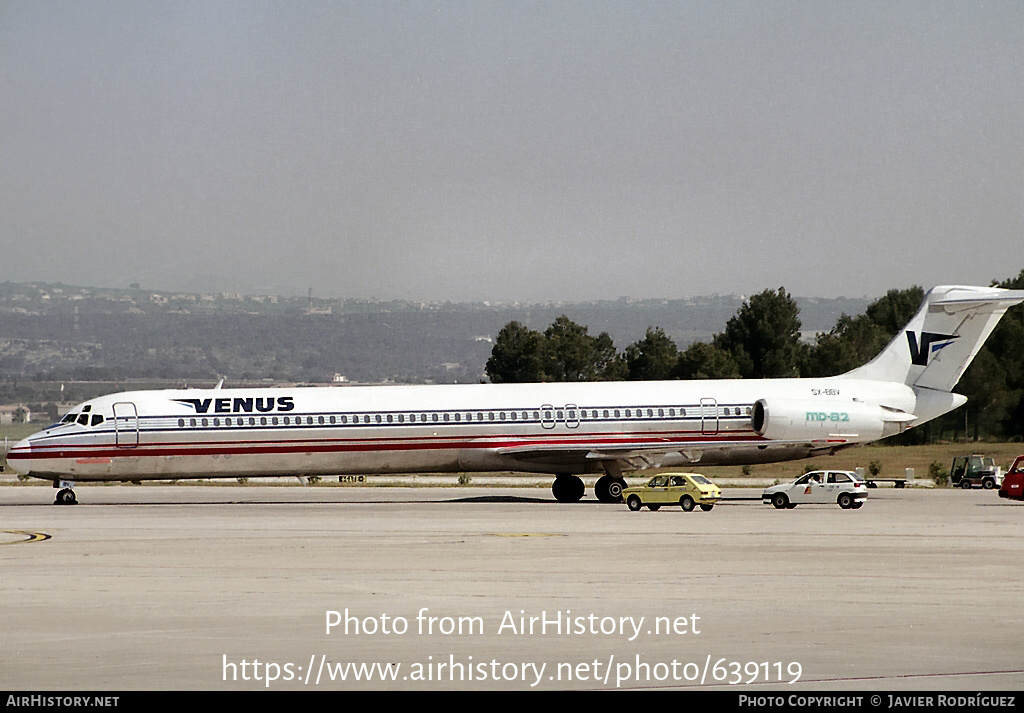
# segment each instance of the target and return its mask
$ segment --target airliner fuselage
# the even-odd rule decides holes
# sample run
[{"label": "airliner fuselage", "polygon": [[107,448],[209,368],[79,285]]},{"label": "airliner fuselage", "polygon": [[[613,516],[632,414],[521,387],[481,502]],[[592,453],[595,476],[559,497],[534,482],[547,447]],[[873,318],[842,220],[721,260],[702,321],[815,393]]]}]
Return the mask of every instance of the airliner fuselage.
[{"label": "airliner fuselage", "polygon": [[[14,465],[36,476],[80,480],[133,480],[202,477],[509,470],[530,472],[581,473],[602,471],[602,460],[646,457],[663,465],[696,462],[715,464],[777,461],[805,457],[815,450],[829,450],[881,437],[881,421],[867,433],[849,410],[856,399],[913,413],[916,401],[912,388],[900,385],[832,379],[794,380],[435,386],[396,386],[148,391],[123,393],[94,399],[74,408],[62,421],[16,445],[7,456]],[[801,401],[803,423],[770,437],[753,423],[756,402]]]}]

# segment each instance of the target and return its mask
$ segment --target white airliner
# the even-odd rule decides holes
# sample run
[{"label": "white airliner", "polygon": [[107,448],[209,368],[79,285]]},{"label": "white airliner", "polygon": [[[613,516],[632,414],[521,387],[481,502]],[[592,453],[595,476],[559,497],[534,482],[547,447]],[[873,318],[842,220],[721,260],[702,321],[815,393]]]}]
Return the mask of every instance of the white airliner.
[{"label": "white airliner", "polygon": [[240,389],[198,389],[125,392],[93,399],[74,407],[60,422],[15,444],[6,459],[19,472],[55,482],[58,504],[75,504],[74,482],[296,475],[486,471],[517,471],[556,474],[552,490],[557,501],[579,501],[585,490],[579,474],[603,472],[594,489],[599,501],[617,501],[624,486],[623,470],[696,464],[753,464],[804,458],[887,437],[945,414],[967,401],[951,391],[1007,308],[1024,300],[1024,291],[947,285],[931,289],[917,315],[873,361],[838,377],[785,379]]}]

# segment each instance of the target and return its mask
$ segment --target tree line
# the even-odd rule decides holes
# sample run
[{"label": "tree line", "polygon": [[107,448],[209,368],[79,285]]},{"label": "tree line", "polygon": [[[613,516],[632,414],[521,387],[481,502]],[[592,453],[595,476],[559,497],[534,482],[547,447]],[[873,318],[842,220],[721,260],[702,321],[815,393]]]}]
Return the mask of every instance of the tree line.
[{"label": "tree line", "polygon": [[[830,332],[819,333],[813,345],[801,341],[799,307],[786,289],[766,290],[749,298],[709,342],[695,342],[683,350],[659,327],[649,326],[644,337],[619,352],[606,332],[591,336],[586,328],[561,315],[542,333],[513,320],[498,333],[484,371],[492,383],[558,382],[571,381],[816,377],[838,375],[872,360],[899,332],[920,308],[925,292],[919,285],[905,289],[893,289],[870,304],[862,315],[841,315]],[[957,437],[1020,439],[1024,434],[1024,304],[1009,309],[955,389],[970,398],[966,407],[901,437],[906,442]],[[1024,289],[1024,270],[1015,278],[992,284],[1009,289]]]}]

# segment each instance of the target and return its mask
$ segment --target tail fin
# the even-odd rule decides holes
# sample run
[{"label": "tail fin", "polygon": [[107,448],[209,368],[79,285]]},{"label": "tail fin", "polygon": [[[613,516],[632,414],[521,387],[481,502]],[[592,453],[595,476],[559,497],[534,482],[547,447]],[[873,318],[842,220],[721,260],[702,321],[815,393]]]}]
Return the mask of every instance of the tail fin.
[{"label": "tail fin", "polygon": [[928,292],[920,309],[911,321],[883,351],[869,363],[845,374],[855,378],[904,383],[908,385],[950,392],[959,380],[1002,316],[1009,307],[1024,301],[1024,291],[990,287],[938,286]]}]

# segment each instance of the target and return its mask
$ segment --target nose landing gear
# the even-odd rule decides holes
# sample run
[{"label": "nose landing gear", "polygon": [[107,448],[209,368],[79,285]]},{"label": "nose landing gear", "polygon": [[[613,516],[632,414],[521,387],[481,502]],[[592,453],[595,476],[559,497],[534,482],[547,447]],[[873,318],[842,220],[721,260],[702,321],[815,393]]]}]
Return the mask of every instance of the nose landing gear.
[{"label": "nose landing gear", "polygon": [[77,498],[73,488],[75,483],[66,481],[54,482],[54,488],[61,488],[57,494],[54,503],[56,505],[74,505],[78,504]]}]

